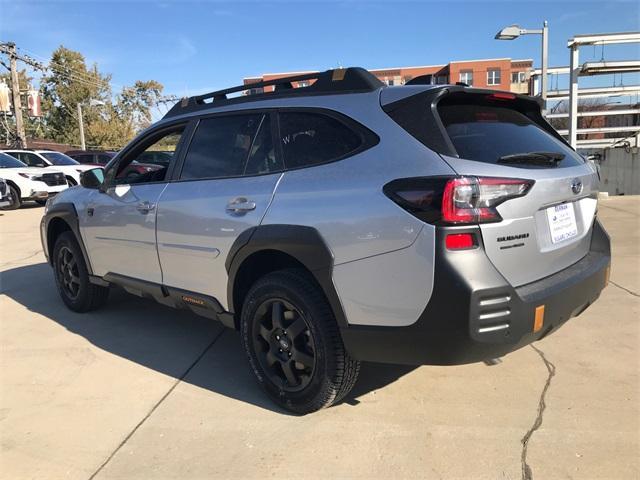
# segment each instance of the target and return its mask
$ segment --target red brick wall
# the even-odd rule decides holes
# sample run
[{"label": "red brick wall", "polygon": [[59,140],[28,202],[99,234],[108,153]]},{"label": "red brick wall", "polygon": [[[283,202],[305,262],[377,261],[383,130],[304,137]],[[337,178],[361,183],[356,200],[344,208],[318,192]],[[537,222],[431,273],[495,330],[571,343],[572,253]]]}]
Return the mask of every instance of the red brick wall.
[{"label": "red brick wall", "polygon": [[[509,59],[494,59],[463,62],[452,62],[447,65],[441,65],[418,67],[405,67],[369,70],[381,80],[395,80],[399,75],[404,83],[418,76],[427,75],[448,75],[449,79],[448,83],[454,84],[460,81],[460,73],[464,71],[473,71],[473,87],[510,91],[511,85],[511,73],[517,71],[526,71],[531,62],[527,61],[514,63]],[[500,69],[500,85],[487,85],[487,72],[491,69]],[[300,72],[289,72],[287,73],[269,74],[263,75],[262,79],[266,81],[293,75]],[[244,79],[244,85],[261,80],[255,77]],[[265,91],[272,91],[274,87],[265,87]]]},{"label": "red brick wall", "polygon": [[[450,82],[453,83],[460,81],[460,72],[465,71],[473,71],[473,87],[482,88],[487,88],[499,90],[510,90],[511,69],[511,61],[507,59],[505,60],[477,61],[469,62],[452,62],[450,65]],[[496,69],[500,69],[500,85],[487,85],[487,71]]]}]

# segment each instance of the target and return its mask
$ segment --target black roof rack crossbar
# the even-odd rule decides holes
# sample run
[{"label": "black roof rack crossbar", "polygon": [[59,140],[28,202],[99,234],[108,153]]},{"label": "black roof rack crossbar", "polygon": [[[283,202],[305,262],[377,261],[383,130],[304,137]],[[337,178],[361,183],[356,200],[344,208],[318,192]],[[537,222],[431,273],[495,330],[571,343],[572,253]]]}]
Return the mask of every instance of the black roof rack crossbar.
[{"label": "black roof rack crossbar", "polygon": [[[382,82],[367,70],[357,67],[352,67],[344,69],[337,69],[298,75],[245,84],[217,91],[182,99],[171,108],[163,118],[166,118],[188,113],[212,106],[223,105],[284,96],[326,94],[354,93],[372,91],[384,86]],[[239,92],[266,87],[275,86],[274,92],[270,92],[247,95],[228,99],[227,95]],[[293,82],[298,82],[315,79],[314,83],[305,87],[293,88]]]}]

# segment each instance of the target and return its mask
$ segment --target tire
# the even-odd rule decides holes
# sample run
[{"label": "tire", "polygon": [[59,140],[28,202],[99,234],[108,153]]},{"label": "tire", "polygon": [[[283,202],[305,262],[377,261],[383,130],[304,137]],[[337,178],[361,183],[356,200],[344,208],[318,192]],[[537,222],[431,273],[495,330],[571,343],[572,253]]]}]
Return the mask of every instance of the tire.
[{"label": "tire", "polygon": [[55,243],[52,255],[55,281],[59,293],[63,301],[70,310],[81,313],[97,309],[106,303],[110,289],[90,283],[88,272],[82,253],[74,234],[68,230],[59,235]]},{"label": "tire", "polygon": [[241,314],[241,334],[243,345],[253,371],[260,385],[270,398],[282,407],[297,414],[307,414],[332,405],[342,399],[355,385],[361,364],[349,356],[342,342],[334,315],[321,289],[306,272],[299,270],[283,270],[262,276],[251,288],[244,301]]},{"label": "tire", "polygon": [[8,185],[9,193],[11,204],[4,207],[0,208],[2,210],[14,210],[19,209],[22,203],[19,192],[14,186]]}]

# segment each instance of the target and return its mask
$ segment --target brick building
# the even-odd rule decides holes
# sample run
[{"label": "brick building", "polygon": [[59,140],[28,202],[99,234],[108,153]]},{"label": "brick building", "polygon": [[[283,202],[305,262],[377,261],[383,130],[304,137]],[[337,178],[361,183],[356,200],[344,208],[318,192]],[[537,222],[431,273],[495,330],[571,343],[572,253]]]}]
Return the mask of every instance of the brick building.
[{"label": "brick building", "polygon": [[[466,83],[473,87],[512,91],[516,93],[530,93],[530,75],[533,69],[533,61],[529,59],[523,60],[512,60],[508,58],[449,62],[445,65],[440,65],[376,69],[368,70],[389,85],[401,85],[418,76],[428,75],[432,84],[443,84],[461,82]],[[297,74],[311,73],[313,72],[283,72],[264,74],[259,77],[249,77],[244,79],[244,84],[249,85],[256,82],[276,79]],[[296,82],[295,87],[303,87],[308,82]],[[273,86],[264,87],[264,91],[273,91]],[[250,93],[259,93],[262,89],[252,89]]]}]

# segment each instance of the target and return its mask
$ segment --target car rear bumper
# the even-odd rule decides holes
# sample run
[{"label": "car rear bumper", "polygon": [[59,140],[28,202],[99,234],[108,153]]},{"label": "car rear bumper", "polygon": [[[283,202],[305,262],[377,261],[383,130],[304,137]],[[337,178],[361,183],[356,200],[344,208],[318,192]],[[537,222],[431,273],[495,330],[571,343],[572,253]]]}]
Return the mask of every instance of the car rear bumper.
[{"label": "car rear bumper", "polygon": [[[341,329],[343,340],[349,353],[358,360],[417,365],[423,364],[444,365],[471,363],[499,357],[544,337],[556,330],[570,318],[578,315],[596,300],[607,283],[611,257],[609,236],[596,219],[594,225],[589,253],[575,264],[548,277],[515,289],[502,277],[489,260],[482,247],[472,250],[453,252],[444,249],[445,229],[437,229],[434,288],[428,305],[415,323],[406,327],[347,326]],[[534,329],[537,310],[539,315],[542,306],[544,310],[541,327]]]}]

